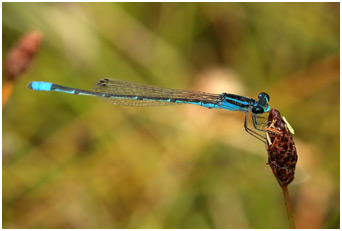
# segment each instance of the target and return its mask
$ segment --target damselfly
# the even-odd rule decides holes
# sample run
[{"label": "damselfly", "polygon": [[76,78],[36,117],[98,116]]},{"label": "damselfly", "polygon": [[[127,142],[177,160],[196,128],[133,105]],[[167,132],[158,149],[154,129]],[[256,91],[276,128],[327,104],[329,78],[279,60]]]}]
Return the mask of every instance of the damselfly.
[{"label": "damselfly", "polygon": [[47,82],[31,82],[28,87],[33,90],[44,91],[55,91],[78,95],[96,96],[101,98],[108,102],[115,104],[129,106],[158,106],[180,104],[190,104],[199,105],[208,108],[215,108],[224,109],[232,111],[240,111],[245,113],[245,118],[244,127],[247,132],[258,139],[264,142],[265,138],[247,126],[248,115],[250,111],[255,130],[265,131],[257,127],[258,124],[257,119],[258,115],[259,115],[270,110],[268,103],[270,99],[269,95],[263,92],[258,95],[258,101],[247,97],[228,93],[216,94],[194,91],[165,88],[113,79],[106,78],[99,81],[91,91],[78,89],[59,85]]}]

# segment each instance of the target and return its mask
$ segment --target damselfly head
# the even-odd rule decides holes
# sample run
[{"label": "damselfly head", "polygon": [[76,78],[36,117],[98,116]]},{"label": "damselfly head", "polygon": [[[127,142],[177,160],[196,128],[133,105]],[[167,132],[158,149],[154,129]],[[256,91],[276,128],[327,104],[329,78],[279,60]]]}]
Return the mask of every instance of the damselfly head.
[{"label": "damselfly head", "polygon": [[263,92],[261,92],[258,96],[259,100],[258,100],[256,105],[252,108],[252,112],[255,114],[261,114],[270,110],[268,103],[270,99],[269,95],[267,93]]}]

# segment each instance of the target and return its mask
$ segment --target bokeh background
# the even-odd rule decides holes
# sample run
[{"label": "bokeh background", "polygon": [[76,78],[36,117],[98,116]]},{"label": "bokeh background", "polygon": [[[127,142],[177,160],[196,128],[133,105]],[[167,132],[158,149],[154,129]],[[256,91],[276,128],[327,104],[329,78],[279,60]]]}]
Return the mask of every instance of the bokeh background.
[{"label": "bokeh background", "polygon": [[[295,222],[298,228],[339,228],[340,220],[340,131],[340,106],[339,51],[340,7],[338,3],[3,3],[3,59],[23,34],[37,29],[43,36],[39,52],[28,70],[16,80],[13,92],[3,108],[2,117],[3,182],[2,186],[3,228],[287,228],[288,224],[281,190],[269,167],[264,145],[243,130],[244,113],[208,109],[190,105],[167,107],[136,108],[111,105],[94,98],[47,92],[33,92],[26,87],[33,80],[46,81],[89,90],[101,78],[114,78],[166,87],[195,90],[217,93],[228,92],[256,98],[259,92],[264,91],[271,95],[270,104],[284,115],[294,128],[299,158],[295,180],[289,187],[295,215]],[[3,84],[8,80],[4,74]]]}]

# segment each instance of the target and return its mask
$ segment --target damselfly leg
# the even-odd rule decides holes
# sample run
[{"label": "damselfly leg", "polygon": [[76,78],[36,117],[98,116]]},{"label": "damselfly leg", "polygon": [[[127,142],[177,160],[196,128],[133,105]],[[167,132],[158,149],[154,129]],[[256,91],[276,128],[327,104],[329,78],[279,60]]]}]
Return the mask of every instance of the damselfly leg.
[{"label": "damselfly leg", "polygon": [[269,122],[268,121],[259,123],[257,120],[259,118],[268,119],[265,117],[259,116],[252,113],[252,115],[253,125],[256,130],[265,132],[265,129],[263,128],[258,128],[257,125],[265,125],[266,123],[266,126]]},{"label": "damselfly leg", "polygon": [[[259,140],[266,144],[265,137],[261,135],[255,131],[249,128],[248,125],[248,112],[247,110],[245,117],[244,127],[247,133],[248,133]],[[257,128],[257,124],[255,123],[257,123],[256,118],[253,117],[255,116],[252,112],[253,124],[255,129],[258,130],[265,132],[267,131]]]}]

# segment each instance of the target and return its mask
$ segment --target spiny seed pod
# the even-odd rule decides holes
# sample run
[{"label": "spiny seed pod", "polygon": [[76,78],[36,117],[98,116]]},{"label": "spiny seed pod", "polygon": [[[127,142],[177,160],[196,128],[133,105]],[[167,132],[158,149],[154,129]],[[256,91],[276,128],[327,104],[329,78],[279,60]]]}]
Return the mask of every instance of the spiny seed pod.
[{"label": "spiny seed pod", "polygon": [[293,133],[293,129],[291,127],[287,122],[285,118],[282,118],[279,111],[273,108],[272,108],[269,114],[268,120],[267,135],[266,133],[267,139],[268,164],[271,168],[273,173],[281,186],[285,186],[292,182],[294,178],[296,165],[298,156],[291,132]]}]

